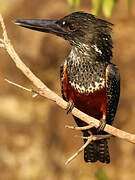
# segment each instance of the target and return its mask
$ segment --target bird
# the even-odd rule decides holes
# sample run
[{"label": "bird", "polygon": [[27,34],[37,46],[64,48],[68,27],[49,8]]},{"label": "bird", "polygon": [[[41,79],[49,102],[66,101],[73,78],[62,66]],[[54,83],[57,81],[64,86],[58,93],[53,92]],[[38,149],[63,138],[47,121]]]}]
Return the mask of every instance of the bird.
[{"label": "bird", "polygon": [[[59,19],[18,19],[14,20],[14,23],[20,26],[41,32],[50,33],[63,38],[69,42],[72,48],[67,58],[64,59],[60,67],[60,74],[61,90],[63,99],[68,102],[67,113],[71,112],[74,107],[78,108],[80,110],[88,115],[93,117],[99,120],[100,124],[98,128],[94,127],[86,130],[82,130],[83,136],[88,137],[92,135],[103,135],[108,134],[103,130],[106,124],[112,125],[114,120],[118,105],[120,94],[120,75],[119,70],[117,66],[111,62],[112,57],[112,53],[113,43],[111,35],[112,29],[113,24],[105,20],[99,18],[91,14],[81,11],[77,11],[79,12],[74,12]],[[108,139],[102,139],[95,141],[91,141],[84,150],[84,158],[85,162],[93,163],[98,161],[106,164],[110,163],[110,156],[108,146]],[[77,117],[73,116],[78,126],[81,127],[88,125]],[[84,143],[87,141],[84,139]]]}]

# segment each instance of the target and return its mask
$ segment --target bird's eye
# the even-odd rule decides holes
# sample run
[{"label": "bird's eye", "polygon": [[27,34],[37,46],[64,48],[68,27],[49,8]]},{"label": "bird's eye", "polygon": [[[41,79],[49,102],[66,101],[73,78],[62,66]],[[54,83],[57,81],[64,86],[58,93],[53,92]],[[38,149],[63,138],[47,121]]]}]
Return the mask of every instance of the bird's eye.
[{"label": "bird's eye", "polygon": [[65,20],[64,22],[63,20],[62,25],[65,26],[66,24]]},{"label": "bird's eye", "polygon": [[61,22],[61,26],[67,31],[70,32],[75,30],[75,25],[72,23],[64,20]]},{"label": "bird's eye", "polygon": [[76,27],[72,24],[70,24],[69,27],[70,30],[74,30],[75,28]]}]

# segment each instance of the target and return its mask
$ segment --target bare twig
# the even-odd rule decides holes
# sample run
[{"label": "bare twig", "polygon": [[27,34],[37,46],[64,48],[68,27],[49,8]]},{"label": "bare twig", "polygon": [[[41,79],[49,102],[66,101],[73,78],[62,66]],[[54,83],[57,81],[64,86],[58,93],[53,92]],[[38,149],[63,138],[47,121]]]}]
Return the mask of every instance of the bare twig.
[{"label": "bare twig", "polygon": [[[67,102],[65,101],[61,98],[55,93],[48,88],[40,79],[35,76],[32,72],[22,61],[18,55],[15,51],[8,37],[5,26],[3,20],[2,16],[0,14],[0,22],[2,27],[3,33],[3,39],[0,39],[0,47],[5,48],[8,53],[11,57],[11,61],[12,59],[16,65],[18,69],[20,69],[25,76],[38,88],[38,90],[37,92],[33,90],[32,92],[33,92],[40,95],[45,97],[55,102],[56,102],[56,104],[65,109],[67,108]],[[108,133],[118,137],[122,139],[126,140],[132,143],[135,143],[135,135],[126,132],[118,129],[112,126],[108,125],[106,125],[104,129],[104,131],[108,132]],[[86,123],[90,125],[92,122],[96,128],[99,126],[99,120],[89,116],[75,108],[73,108],[72,113],[75,116],[79,118]],[[91,137],[90,139],[88,139],[87,143],[82,146],[79,150],[77,154],[81,152],[91,141]],[[73,159],[76,155],[70,158]],[[72,160],[68,160],[67,163],[71,161]],[[26,90],[28,88],[22,88]],[[17,85],[18,87],[21,85]],[[15,83],[14,84],[15,86]]]},{"label": "bare twig", "polygon": [[93,136],[90,136],[90,137],[82,147],[74,154],[66,161],[65,165],[69,164],[75,157],[79,155],[79,153],[81,153],[85,148],[85,146],[86,148],[88,144],[93,140]]},{"label": "bare twig", "polygon": [[35,95],[34,93],[32,97],[35,98],[38,94],[39,96],[39,93],[33,89],[29,89],[18,84],[11,81],[7,79],[4,80],[8,82],[8,83],[20,88],[29,92],[35,93]]},{"label": "bare twig", "polygon": [[32,90],[24,87],[11,81],[7,79],[4,80],[11,84],[22,89],[27,91],[32,92]]},{"label": "bare twig", "polygon": [[[106,139],[108,138],[108,139],[113,136],[111,134],[108,134],[104,135],[96,135],[95,134],[96,138],[99,138],[95,140]],[[76,138],[87,139],[89,139],[89,136],[87,137],[75,135]]]},{"label": "bare twig", "polygon": [[89,129],[93,127],[95,127],[94,123],[90,123],[89,125],[81,127],[72,126],[66,125],[65,128],[67,128],[75,130],[80,130],[78,131],[82,130],[86,130]]}]

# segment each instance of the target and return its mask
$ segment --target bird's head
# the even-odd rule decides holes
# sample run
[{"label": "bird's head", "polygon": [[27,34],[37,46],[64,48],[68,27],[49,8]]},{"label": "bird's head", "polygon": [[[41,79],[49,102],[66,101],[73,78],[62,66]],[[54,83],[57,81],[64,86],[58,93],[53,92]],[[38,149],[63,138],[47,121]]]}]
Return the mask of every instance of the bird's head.
[{"label": "bird's head", "polygon": [[68,15],[60,19],[53,20],[39,19],[22,19],[14,20],[14,23],[23,27],[43,32],[55,34],[56,35],[64,38],[64,39],[69,41],[71,45],[77,47],[81,49],[84,47],[89,50],[89,47],[93,47],[97,53],[103,53],[105,47],[109,45],[111,49],[112,47],[112,42],[110,34],[112,24],[104,20],[96,18],[94,15],[82,12],[75,12],[73,13]]}]

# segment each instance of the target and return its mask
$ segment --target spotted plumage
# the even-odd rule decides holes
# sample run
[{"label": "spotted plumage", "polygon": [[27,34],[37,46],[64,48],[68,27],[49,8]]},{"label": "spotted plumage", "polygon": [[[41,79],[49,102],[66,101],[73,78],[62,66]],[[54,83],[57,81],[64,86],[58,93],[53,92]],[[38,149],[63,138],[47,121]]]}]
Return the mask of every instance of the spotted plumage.
[{"label": "spotted plumage", "polygon": [[90,59],[80,54],[81,55],[77,56],[79,52],[78,51],[76,48],[73,48],[67,60],[67,72],[69,84],[73,87],[80,93],[84,93],[88,95],[90,92],[94,92],[96,90],[101,89],[105,87],[105,67],[100,73],[99,70],[101,66],[105,66],[104,64],[99,62],[97,63],[93,63],[88,60]]},{"label": "spotted plumage", "polygon": [[[111,36],[112,24],[104,20],[97,18],[91,14],[86,13],[82,12],[75,12],[71,14],[60,19],[53,20],[37,19],[29,19],[15,20],[14,22],[19,25],[28,28],[35,30],[54,34],[68,40],[72,47],[72,49],[69,55],[62,63],[60,69],[60,74],[62,95],[64,99],[68,102],[72,102],[75,107],[87,114],[91,116],[112,125],[115,116],[119,99],[120,91],[120,78],[118,68],[113,64],[110,61],[112,57],[112,49],[113,45]],[[94,162],[99,161],[103,163],[110,163],[110,158],[107,141],[106,139],[102,139],[97,141],[93,141],[85,148],[84,153],[84,158],[86,162]],[[93,128],[86,130],[82,131],[84,136],[89,136],[92,134],[96,135],[99,134],[105,134],[101,125],[99,129]],[[74,118],[78,126],[85,126],[86,124],[78,118],[74,116]]]}]

